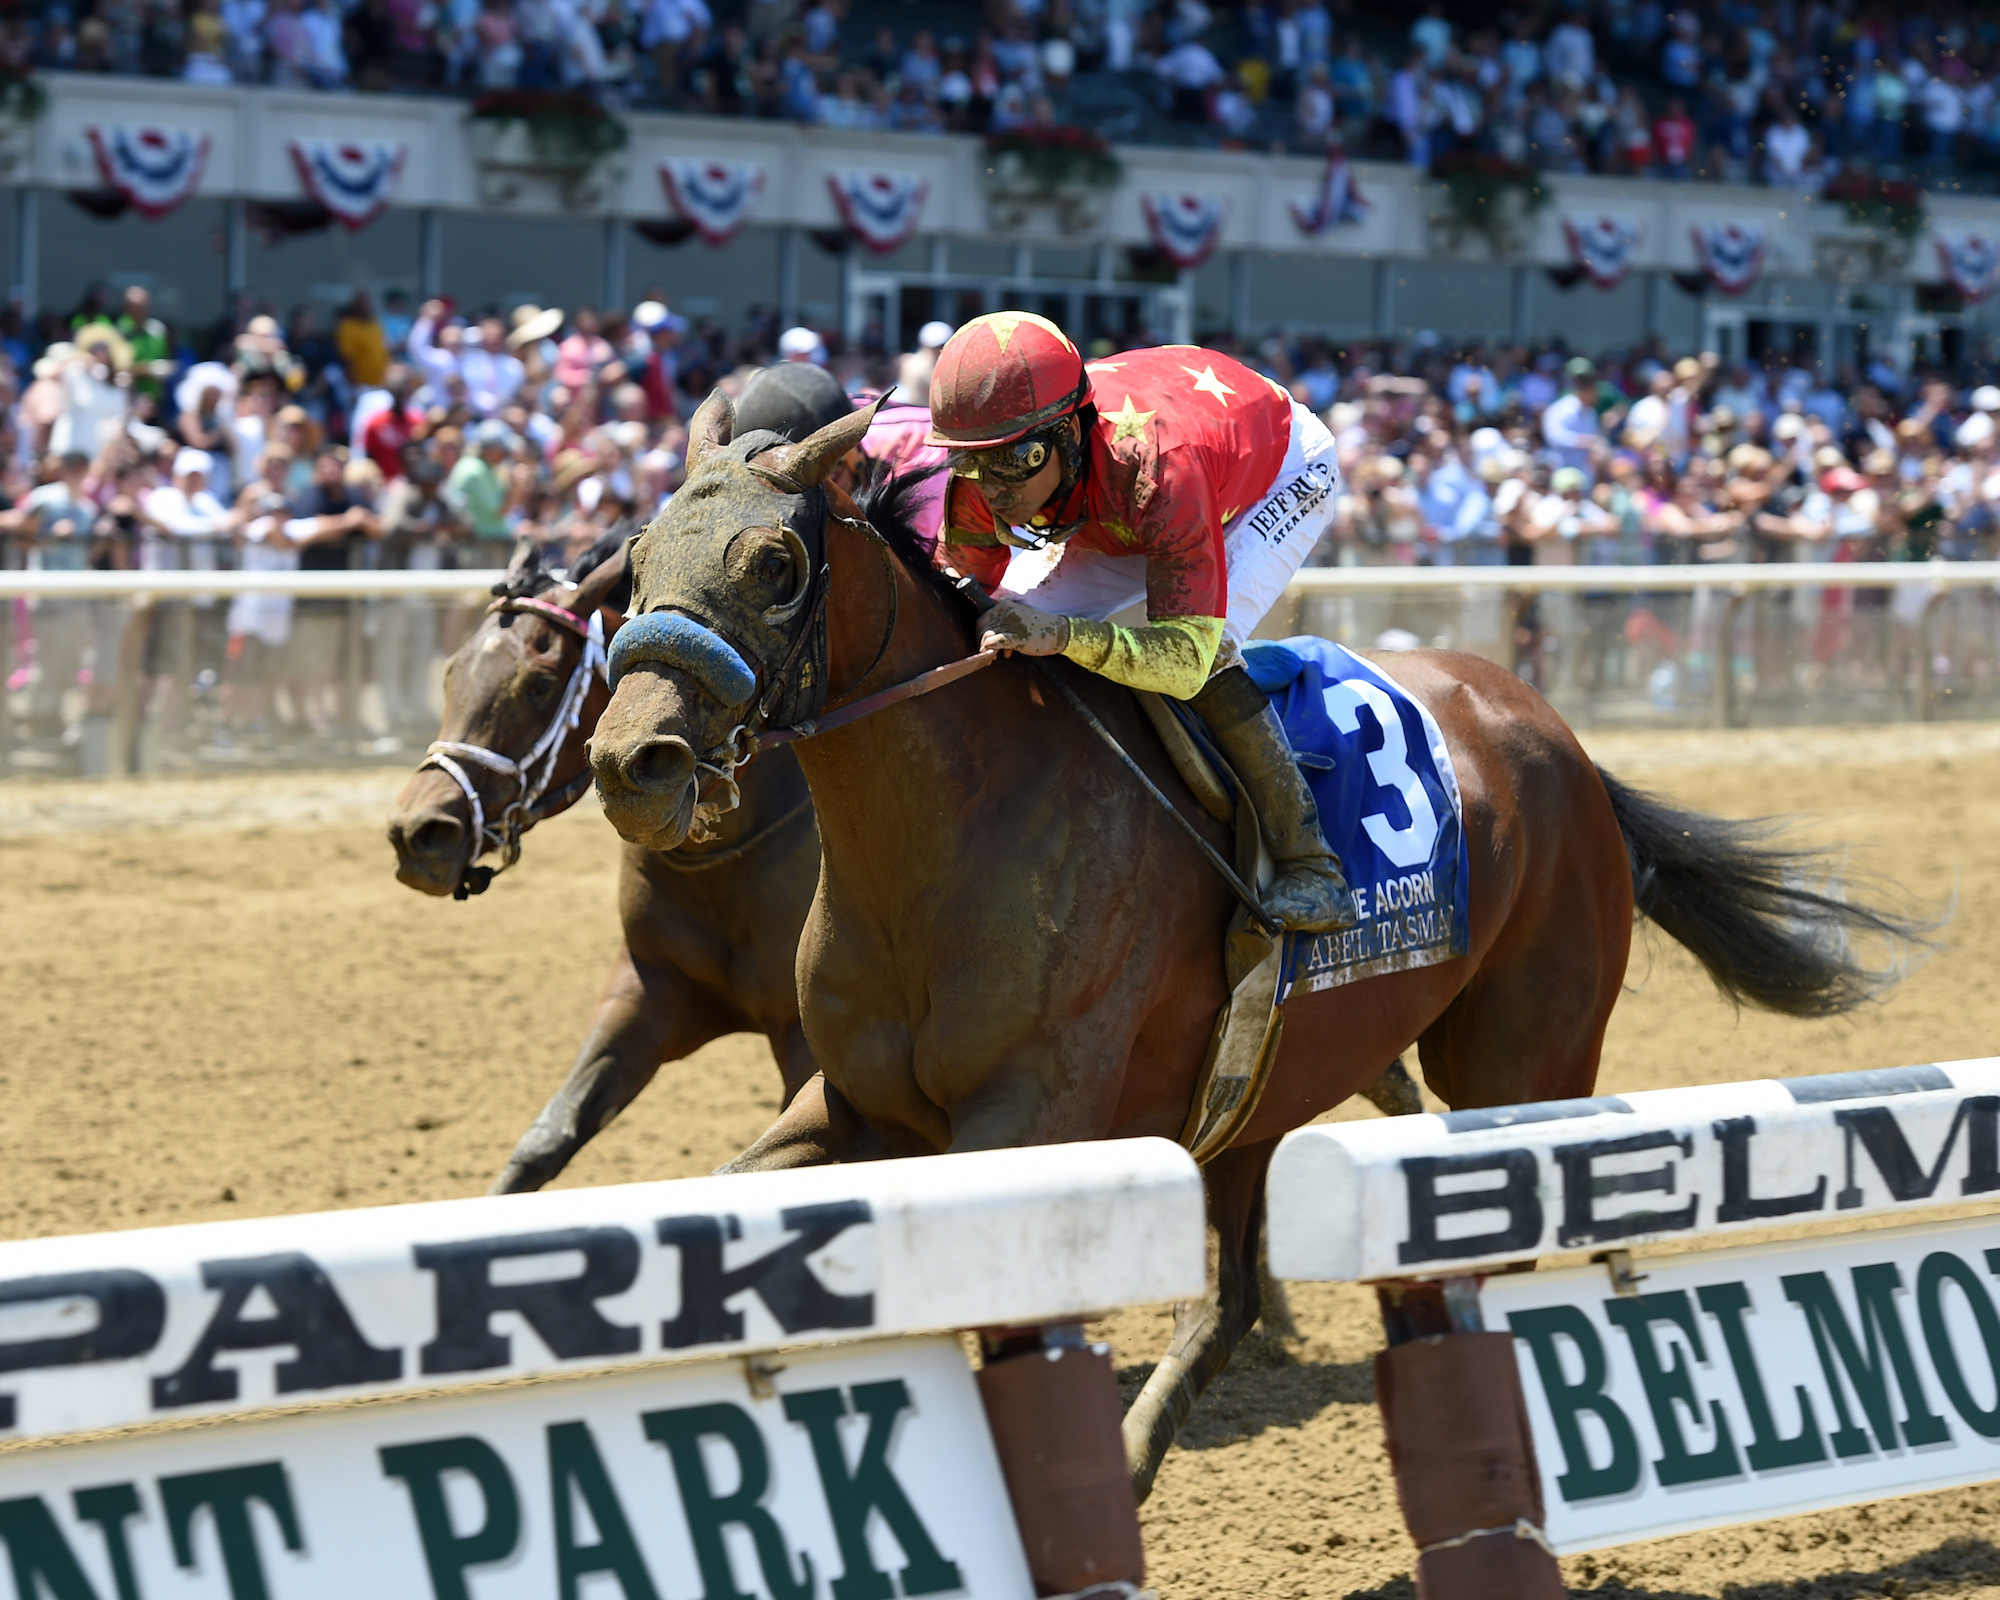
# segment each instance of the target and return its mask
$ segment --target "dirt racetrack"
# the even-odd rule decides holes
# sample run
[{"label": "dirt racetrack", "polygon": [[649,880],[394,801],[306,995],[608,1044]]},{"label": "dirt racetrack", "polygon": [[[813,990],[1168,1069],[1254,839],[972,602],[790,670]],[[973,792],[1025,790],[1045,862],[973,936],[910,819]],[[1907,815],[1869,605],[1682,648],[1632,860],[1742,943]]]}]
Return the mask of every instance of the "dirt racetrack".
[{"label": "dirt racetrack", "polygon": [[[424,899],[396,885],[379,821],[399,773],[101,785],[0,786],[0,1238],[459,1196],[481,1192],[562,1073],[615,945],[615,840],[590,802],[532,835],[523,867],[467,906]],[[1607,767],[1687,803],[1737,816],[1780,809],[1815,813],[1811,836],[1855,845],[1853,864],[1956,907],[1946,947],[1887,1002],[1854,1020],[1810,1025],[1729,1011],[1679,951],[1653,936],[1640,940],[1603,1065],[1604,1090],[1894,1065],[2000,1051],[2000,727],[1966,726],[1605,737],[1588,742]],[[1202,1404],[1146,1510],[1148,1544],[1163,1600],[1407,1598],[1415,1594],[1372,1405],[1370,1358],[1380,1339],[1371,1296],[1342,1287],[1294,1290],[1295,1338],[1258,1333]],[[1565,1563],[1577,1594],[1752,1599],[1920,1594],[2000,1597],[1999,1488],[1957,1491],[1628,1548]],[[673,1067],[561,1180],[583,1185],[704,1173],[758,1133],[777,1107],[777,1078],[762,1041],[728,1039]],[[1165,1315],[1133,1312],[1107,1325],[1125,1366],[1138,1367],[1164,1343]]]}]

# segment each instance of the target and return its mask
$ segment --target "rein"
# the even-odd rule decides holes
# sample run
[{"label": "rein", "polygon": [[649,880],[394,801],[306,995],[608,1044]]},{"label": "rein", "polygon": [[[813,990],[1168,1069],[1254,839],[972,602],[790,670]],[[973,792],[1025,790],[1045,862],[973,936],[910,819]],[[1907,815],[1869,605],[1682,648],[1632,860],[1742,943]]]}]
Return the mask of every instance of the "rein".
[{"label": "rein", "polygon": [[[551,796],[547,791],[568,734],[578,729],[593,675],[610,682],[601,609],[593,611],[587,623],[555,603],[532,597],[504,597],[487,606],[487,614],[533,613],[580,641],[584,647],[551,719],[526,756],[517,760],[484,746],[465,741],[437,740],[430,745],[417,770],[435,766],[453,780],[467,800],[472,820],[472,845],[464,875],[453,890],[455,900],[486,891],[495,875],[519,861],[521,837],[526,828],[574,800],[593,779],[589,769]],[[478,790],[462,763],[469,762],[513,780],[520,790],[494,826],[489,826]],[[476,865],[479,856],[491,850],[501,855],[500,867],[490,868]]]}]

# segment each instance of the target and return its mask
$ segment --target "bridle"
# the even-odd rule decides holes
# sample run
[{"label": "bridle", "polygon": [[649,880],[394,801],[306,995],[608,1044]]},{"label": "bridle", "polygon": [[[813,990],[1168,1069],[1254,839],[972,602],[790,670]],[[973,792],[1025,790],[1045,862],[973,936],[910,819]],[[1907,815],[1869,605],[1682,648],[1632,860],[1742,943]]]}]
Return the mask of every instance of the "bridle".
[{"label": "bridle", "polygon": [[[472,819],[472,846],[452,897],[459,900],[486,891],[495,875],[519,861],[521,836],[533,824],[573,803],[593,781],[589,767],[552,795],[547,791],[568,735],[579,728],[593,673],[610,687],[602,608],[593,610],[587,622],[552,601],[526,596],[505,596],[487,606],[486,615],[533,613],[579,641],[583,649],[549,722],[526,755],[518,760],[469,741],[437,740],[430,745],[417,771],[434,766],[452,779],[467,799]],[[465,760],[513,780],[519,792],[501,813],[496,826],[489,826],[478,789],[462,764]],[[499,867],[477,866],[478,857],[491,851],[500,854]]]}]

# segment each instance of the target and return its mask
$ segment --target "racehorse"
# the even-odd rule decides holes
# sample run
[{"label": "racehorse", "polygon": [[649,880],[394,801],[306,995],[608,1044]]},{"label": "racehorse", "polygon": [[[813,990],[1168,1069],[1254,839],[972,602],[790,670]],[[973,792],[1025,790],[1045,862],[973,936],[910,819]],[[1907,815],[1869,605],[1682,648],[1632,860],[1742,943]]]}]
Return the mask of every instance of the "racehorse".
[{"label": "racehorse", "polygon": [[[527,1192],[545,1185],[650,1082],[661,1066],[728,1032],[764,1034],[778,1062],[786,1103],[816,1070],[799,1021],[794,959],[817,873],[819,853],[809,794],[796,761],[782,753],[742,775],[739,807],[720,819],[711,838],[660,852],[628,845],[621,862],[618,904],[624,939],[570,1072],[508,1159],[491,1193]],[[626,586],[624,539],[616,537],[579,559],[571,586],[544,572],[530,550],[518,557],[487,616],[447,664],[441,738],[393,803],[388,829],[402,883],[431,895],[461,895],[484,888],[493,870],[475,865],[490,845],[506,864],[519,854],[521,833],[572,804],[590,784],[585,748],[609,695],[601,675],[602,642],[616,637]],[[592,660],[592,616],[598,617],[599,649]]]},{"label": "racehorse", "polygon": [[[590,743],[601,803],[623,837],[648,849],[676,848],[768,729],[789,729],[819,817],[822,868],[798,956],[804,1030],[821,1068],[736,1170],[1181,1131],[1225,986],[1222,948],[1233,894],[1047,681],[1066,682],[1214,844],[1222,831],[1191,799],[1131,694],[1067,664],[1008,661],[838,727],[819,728],[838,709],[973,655],[974,607],[907,532],[873,527],[823,481],[868,425],[863,411],[792,445],[760,433],[735,442],[730,401],[718,390],[691,422],[687,482],[631,550],[632,615],[614,650],[614,693]],[[1800,1016],[1850,1010],[1892,979],[1850,950],[1849,934],[1913,935],[1906,918],[1803,885],[1815,862],[1765,843],[1761,827],[1672,809],[1601,774],[1547,703],[1506,671],[1468,654],[1414,650],[1375,663],[1433,712],[1456,769],[1470,862],[1470,946],[1462,958],[1291,998],[1274,1071],[1251,1119],[1205,1170],[1218,1267],[1214,1300],[1178,1308],[1173,1343],[1126,1417],[1127,1446],[1142,1493],[1194,1401],[1257,1318],[1256,1250],[1263,1178],[1276,1139],[1347,1098],[1416,1042],[1428,1084],[1454,1108],[1588,1095],[1628,956],[1635,909],[1694,952],[1727,996]]]}]

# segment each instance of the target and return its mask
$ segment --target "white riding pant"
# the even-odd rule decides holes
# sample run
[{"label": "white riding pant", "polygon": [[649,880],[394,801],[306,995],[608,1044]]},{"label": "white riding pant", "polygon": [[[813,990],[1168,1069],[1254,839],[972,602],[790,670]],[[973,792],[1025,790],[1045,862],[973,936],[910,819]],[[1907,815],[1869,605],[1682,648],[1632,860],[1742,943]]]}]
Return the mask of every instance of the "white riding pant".
[{"label": "white riding pant", "polygon": [[[1279,471],[1265,495],[1238,514],[1223,528],[1228,598],[1220,665],[1229,661],[1284,592],[1290,580],[1324,534],[1333,515],[1340,478],[1334,436],[1314,413],[1294,400],[1290,444]],[[1115,556],[1064,545],[1014,553],[997,592],[1048,612],[1102,621],[1146,598],[1146,556]]]}]

